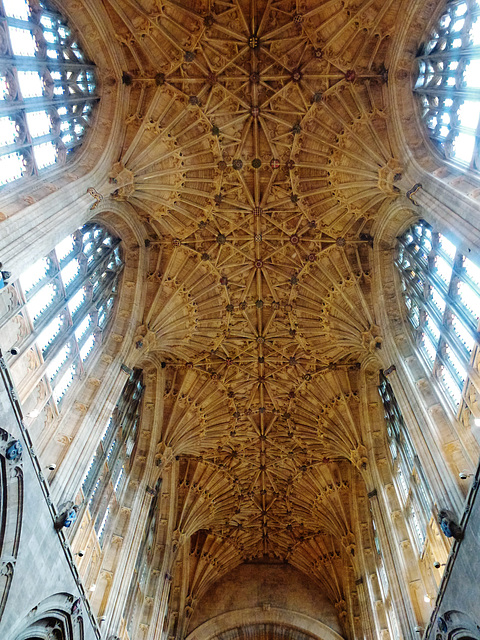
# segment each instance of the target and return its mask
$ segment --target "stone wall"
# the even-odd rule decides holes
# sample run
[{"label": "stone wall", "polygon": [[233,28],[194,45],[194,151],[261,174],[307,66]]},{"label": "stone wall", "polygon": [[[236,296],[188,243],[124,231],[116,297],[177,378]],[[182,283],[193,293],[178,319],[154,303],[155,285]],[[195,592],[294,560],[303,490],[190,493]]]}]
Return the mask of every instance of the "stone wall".
[{"label": "stone wall", "polygon": [[[1,483],[0,538],[1,566],[0,571],[0,639],[5,640],[14,640],[21,637],[44,637],[41,631],[58,629],[55,637],[92,640],[100,637],[73,562],[72,553],[63,532],[57,533],[54,528],[55,512],[49,499],[48,488],[26,433],[21,424],[21,414],[4,360],[0,356],[0,443]],[[16,441],[20,441],[23,453],[16,459],[9,459],[12,455],[10,447]]]},{"label": "stone wall", "polygon": [[190,623],[190,630],[194,630],[204,622],[224,613],[259,607],[279,608],[306,615],[320,621],[338,633],[342,633],[335,608],[321,592],[315,583],[291,566],[284,564],[255,564],[243,564],[225,576],[211,587],[200,600]]},{"label": "stone wall", "polygon": [[449,556],[431,620],[424,635],[425,640],[446,640],[466,638],[478,640],[480,636],[480,583],[479,579],[480,561],[480,471],[479,467],[472,483],[461,524],[463,531],[463,539],[455,543]]}]

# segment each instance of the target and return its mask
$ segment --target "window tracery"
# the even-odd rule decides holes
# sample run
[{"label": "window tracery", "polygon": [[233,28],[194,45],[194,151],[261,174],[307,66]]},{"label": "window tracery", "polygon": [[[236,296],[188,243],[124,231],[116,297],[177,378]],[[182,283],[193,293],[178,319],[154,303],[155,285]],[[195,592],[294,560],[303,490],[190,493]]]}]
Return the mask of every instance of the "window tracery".
[{"label": "window tracery", "polygon": [[408,230],[399,240],[396,264],[399,270],[408,319],[426,371],[437,380],[453,411],[459,416],[466,407],[472,415],[476,417],[477,391],[473,371],[478,371],[478,332],[480,316],[480,268],[458,251],[457,247],[440,233],[435,233],[425,221],[420,221]]},{"label": "window tracery", "polygon": [[419,97],[423,119],[432,140],[446,157],[475,169],[480,170],[478,140],[478,130],[480,114],[480,3],[476,0],[450,0],[428,39],[421,48],[417,58],[418,74],[415,89]]},{"label": "window tracery", "polygon": [[24,176],[37,175],[44,169],[56,163],[63,163],[81,143],[91,117],[94,104],[97,100],[94,65],[87,61],[71,29],[64,18],[45,1],[35,0],[0,0],[0,186],[16,180]]},{"label": "window tracery", "polygon": [[385,375],[381,371],[380,378],[379,392],[382,400],[388,440],[393,467],[393,474],[400,502],[403,508],[419,553],[422,551],[426,536],[426,528],[431,516],[431,502],[428,486],[401,411],[392,388]]},{"label": "window tracery", "polygon": [[[64,397],[76,378],[82,375],[89,366],[93,354],[102,342],[102,336],[112,315],[123,264],[120,249],[120,241],[99,224],[88,223],[56,245],[54,250],[27,269],[18,280],[0,292],[0,321],[1,343],[4,350],[14,350],[9,363],[27,415],[34,419],[48,405],[54,413],[59,410]],[[27,402],[27,399],[36,387],[38,396]]]},{"label": "window tracery", "polygon": [[143,396],[144,388],[142,370],[136,369],[131,374],[125,385],[120,397],[106,427],[103,435],[82,482],[82,492],[91,518],[94,522],[94,528],[99,544],[103,546],[105,535],[114,504],[118,501],[134,457],[140,419],[141,401]]}]

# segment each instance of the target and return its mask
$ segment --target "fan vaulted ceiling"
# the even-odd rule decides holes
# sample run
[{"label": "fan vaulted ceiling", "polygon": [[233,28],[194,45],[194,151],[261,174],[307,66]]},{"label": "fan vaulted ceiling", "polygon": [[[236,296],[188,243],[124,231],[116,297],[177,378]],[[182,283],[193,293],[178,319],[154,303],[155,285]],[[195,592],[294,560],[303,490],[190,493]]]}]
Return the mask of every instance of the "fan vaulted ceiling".
[{"label": "fan vaulted ceiling", "polygon": [[131,89],[123,153],[111,172],[112,198],[129,202],[151,227],[151,262],[148,277],[148,309],[136,340],[144,355],[156,353],[167,363],[162,438],[156,454],[161,465],[180,456],[178,520],[174,534],[179,541],[191,536],[188,587],[191,604],[217,576],[246,560],[265,557],[290,562],[318,580],[345,616],[343,581],[355,562],[354,519],[365,517],[356,500],[366,490],[361,476],[368,460],[362,439],[359,396],[360,367],[370,360],[382,341],[372,309],[370,273],[371,226],[380,206],[397,197],[401,169],[392,152],[385,113],[385,55],[398,4],[395,0],[168,0],[162,1],[104,0],[129,64],[122,79]]}]

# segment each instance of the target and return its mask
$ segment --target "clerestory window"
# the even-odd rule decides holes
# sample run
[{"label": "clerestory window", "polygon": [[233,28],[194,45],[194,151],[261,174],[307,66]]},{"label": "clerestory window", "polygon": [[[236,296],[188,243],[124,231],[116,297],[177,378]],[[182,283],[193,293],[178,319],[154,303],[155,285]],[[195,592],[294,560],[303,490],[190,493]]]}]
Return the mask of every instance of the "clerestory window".
[{"label": "clerestory window", "polygon": [[476,0],[450,0],[427,41],[422,46],[417,57],[418,73],[415,89],[420,101],[422,116],[432,140],[444,156],[476,170],[480,169],[478,129],[480,114],[480,2]]},{"label": "clerestory window", "polygon": [[382,400],[388,441],[390,449],[393,471],[398,498],[402,506],[412,534],[419,552],[422,552],[425,540],[427,524],[431,516],[431,500],[427,483],[419,460],[392,387],[382,371],[380,377],[379,392]]},{"label": "clerestory window", "polygon": [[89,123],[94,105],[97,100],[94,66],[86,58],[71,29],[61,14],[43,0],[0,0],[0,26],[3,35],[0,46],[0,186],[26,176],[37,175],[50,166],[63,163],[81,143]]},{"label": "clerestory window", "polygon": [[480,268],[462,254],[452,242],[440,233],[435,233],[425,221],[420,221],[408,230],[399,240],[396,264],[399,270],[408,320],[426,371],[437,380],[452,408],[459,418],[466,408],[474,419],[480,418],[477,407],[478,335],[480,312]]},{"label": "clerestory window", "polygon": [[62,241],[46,256],[35,263],[22,274],[18,280],[0,291],[0,345],[7,352],[9,364],[27,416],[34,419],[41,413],[55,414],[60,410],[63,400],[75,380],[83,375],[92,360],[93,355],[100,345],[113,311],[123,264],[120,249],[120,241],[99,224],[87,223]]},{"label": "clerestory window", "polygon": [[140,420],[141,402],[144,391],[142,370],[136,369],[131,372],[115,408],[105,428],[104,432],[82,482],[83,502],[87,505],[90,519],[94,520],[94,528],[100,545],[102,548],[110,518],[120,495],[131,467],[137,441]]}]

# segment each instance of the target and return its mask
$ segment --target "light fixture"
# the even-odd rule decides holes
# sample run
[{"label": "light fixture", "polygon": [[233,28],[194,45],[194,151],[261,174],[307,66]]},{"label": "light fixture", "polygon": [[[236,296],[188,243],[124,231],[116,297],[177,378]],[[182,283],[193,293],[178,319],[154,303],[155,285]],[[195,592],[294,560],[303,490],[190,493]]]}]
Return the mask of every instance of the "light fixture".
[{"label": "light fixture", "polygon": [[475,418],[474,420],[474,424],[475,426],[480,427],[480,418]]},{"label": "light fixture", "polygon": [[94,592],[96,588],[96,584],[92,584],[89,589],[90,592]]},{"label": "light fixture", "polygon": [[424,596],[424,602],[429,603],[431,602],[431,598],[426,594]]}]

